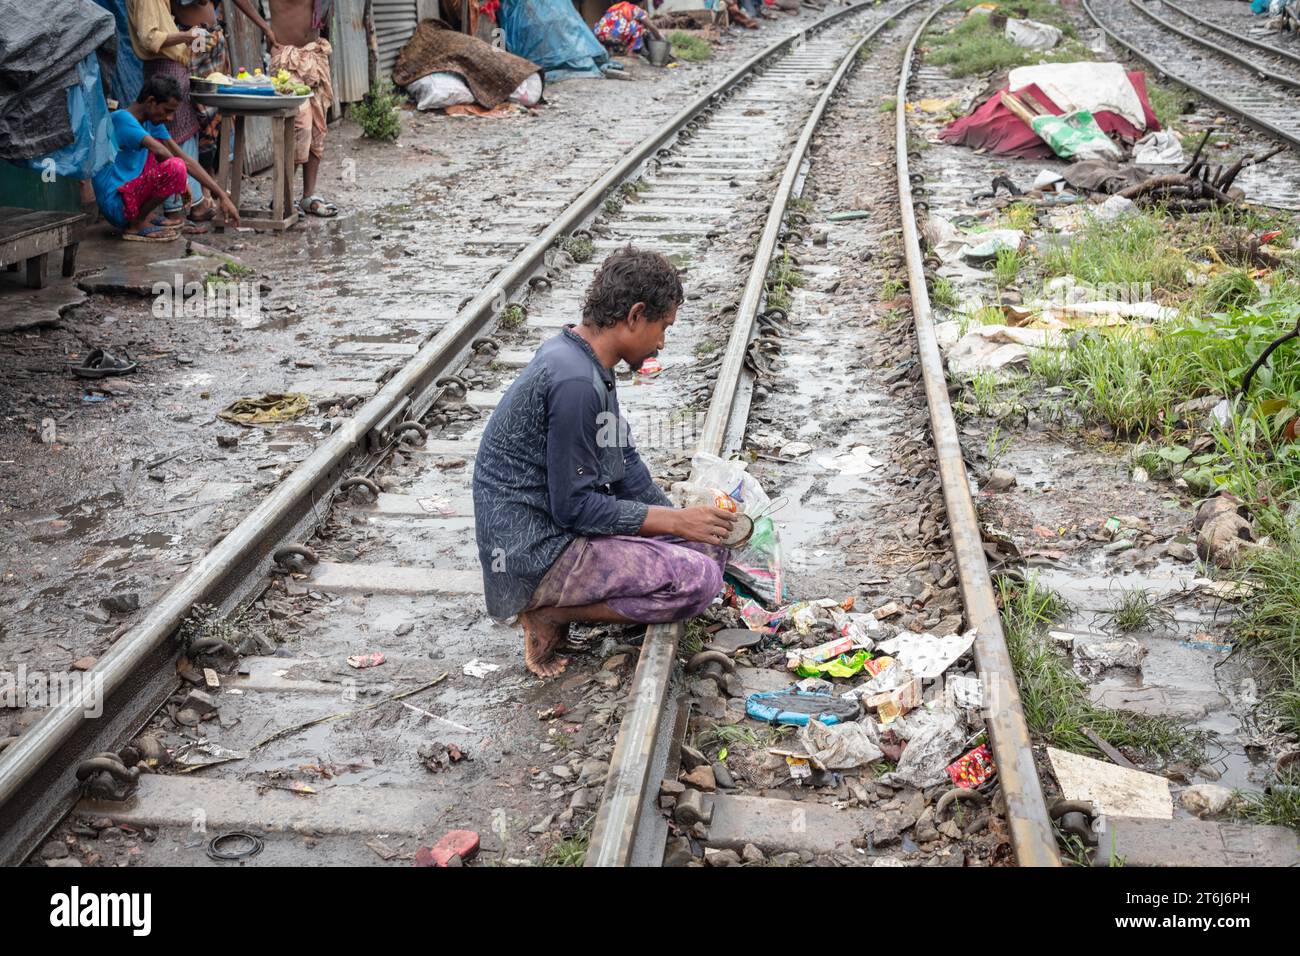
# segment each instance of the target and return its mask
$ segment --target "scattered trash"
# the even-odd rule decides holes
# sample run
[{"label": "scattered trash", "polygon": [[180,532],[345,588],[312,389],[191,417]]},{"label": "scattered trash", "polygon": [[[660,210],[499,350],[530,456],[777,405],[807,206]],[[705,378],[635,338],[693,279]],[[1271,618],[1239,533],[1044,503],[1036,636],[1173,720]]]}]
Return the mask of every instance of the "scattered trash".
[{"label": "scattered trash", "polygon": [[786,725],[801,726],[807,724],[812,717],[828,725],[856,719],[862,712],[856,700],[847,700],[826,694],[805,694],[792,687],[785,691],[762,692],[750,695],[746,702],[746,711],[749,716],[761,721]]},{"label": "scattered trash", "polygon": [[824,468],[837,471],[846,476],[862,475],[881,467],[884,463],[873,456],[865,445],[855,445],[846,452],[835,456],[824,456],[817,458],[817,464]]},{"label": "scattered trash", "polygon": [[1167,778],[1048,747],[1047,754],[1064,799],[1091,801],[1097,814],[1164,819],[1172,819],[1174,806]]},{"label": "scattered trash", "polygon": [[969,709],[980,709],[983,705],[983,686],[980,678],[975,675],[959,675],[948,676],[945,680],[945,692],[956,707]]},{"label": "scattered trash", "polygon": [[280,423],[290,421],[302,416],[308,410],[309,402],[308,395],[301,393],[287,393],[283,394],[267,394],[257,398],[239,398],[217,414],[220,419],[245,426],[250,426]]},{"label": "scattered trash", "polygon": [[1073,649],[1075,662],[1079,669],[1094,674],[1113,668],[1139,669],[1148,649],[1136,640],[1126,639],[1084,643],[1076,641]]},{"label": "scattered trash", "polygon": [[1049,50],[1056,46],[1062,36],[1062,32],[1056,27],[1029,19],[1007,18],[1005,32],[1006,38],[1019,47],[1039,51]]},{"label": "scattered trash", "polygon": [[357,669],[362,669],[374,667],[385,663],[386,659],[385,655],[381,652],[373,652],[365,654],[349,656],[346,663],[351,667]]},{"label": "scattered trash", "polygon": [[973,646],[977,632],[973,629],[962,635],[949,635],[940,637],[927,633],[904,632],[878,645],[879,650],[890,655],[921,680],[930,680],[939,676]]},{"label": "scattered trash", "polygon": [[477,659],[473,659],[462,667],[465,675],[481,679],[493,672],[499,670],[501,665],[481,661]]},{"label": "scattered trash", "polygon": [[1178,795],[1183,806],[1200,818],[1217,815],[1226,810],[1233,801],[1235,795],[1231,789],[1217,785],[1201,784],[1188,787]]},{"label": "scattered trash", "polygon": [[955,786],[965,789],[974,789],[981,786],[997,773],[991,753],[987,745],[981,744],[949,765],[945,771]]},{"label": "scattered trash", "polygon": [[1184,153],[1181,142],[1173,132],[1168,130],[1150,132],[1135,144],[1133,158],[1134,163],[1146,165],[1176,165],[1184,162]]},{"label": "scattered trash", "polygon": [[1117,194],[1108,197],[1094,212],[1095,217],[1104,222],[1112,222],[1130,216],[1135,215],[1137,211],[1134,203],[1122,195]]},{"label": "scattered trash", "polygon": [[422,765],[431,772],[437,772],[469,758],[458,745],[439,742],[433,742],[428,744],[421,745],[416,751]]},{"label": "scattered trash", "polygon": [[886,726],[919,706],[922,700],[920,679],[899,668],[895,668],[895,675],[900,681],[897,687],[866,697],[863,702],[867,709],[875,711],[882,726]]},{"label": "scattered trash", "polygon": [[478,833],[469,830],[450,830],[431,847],[419,847],[416,852],[414,865],[424,867],[458,867],[471,860],[477,855],[480,847],[480,838]]},{"label": "scattered trash", "polygon": [[1001,103],[1024,122],[1045,142],[1057,156],[1082,160],[1110,158],[1121,159],[1124,152],[1105,134],[1089,110],[1079,110],[1059,115],[1049,113],[1035,114],[1026,103],[1011,92],[999,94]]},{"label": "scattered trash", "polygon": [[890,728],[894,734],[907,742],[894,771],[881,777],[883,781],[893,786],[905,784],[919,788],[933,786],[947,779],[946,768],[959,753],[966,739],[966,725],[961,712],[944,702],[918,708],[894,721]]},{"label": "scattered trash", "polygon": [[804,754],[816,770],[847,770],[867,765],[882,758],[883,753],[878,745],[878,735],[874,722],[867,718],[862,720],[836,724],[829,726],[817,720],[811,720],[800,729],[799,738],[804,748]]},{"label": "scattered trash", "polygon": [[846,211],[832,213],[827,216],[827,221],[836,222],[850,221],[870,218],[871,214],[868,210],[850,210]]},{"label": "scattered trash", "polygon": [[969,242],[962,246],[958,253],[960,257],[976,264],[986,263],[996,259],[999,252],[1004,251],[1018,252],[1024,243],[1025,235],[1023,231],[1015,229],[993,229],[975,234]]},{"label": "scattered trash", "polygon": [[1234,645],[1230,643],[1222,643],[1209,639],[1210,635],[1198,633],[1194,639],[1183,640],[1179,641],[1179,646],[1195,649],[1222,652],[1230,652],[1234,649]]},{"label": "scattered trash", "polygon": [[663,366],[655,356],[647,357],[637,370],[637,374],[644,377],[652,377],[660,374],[663,370]]},{"label": "scattered trash", "polygon": [[[830,661],[854,650],[857,645],[851,638],[844,637],[813,647],[787,652],[787,668],[795,671],[800,665],[810,665]],[[801,628],[796,618],[796,626],[801,633],[810,633],[811,619]],[[811,607],[805,606],[799,613],[803,611],[812,611]],[[810,674],[801,676],[816,676]]]}]

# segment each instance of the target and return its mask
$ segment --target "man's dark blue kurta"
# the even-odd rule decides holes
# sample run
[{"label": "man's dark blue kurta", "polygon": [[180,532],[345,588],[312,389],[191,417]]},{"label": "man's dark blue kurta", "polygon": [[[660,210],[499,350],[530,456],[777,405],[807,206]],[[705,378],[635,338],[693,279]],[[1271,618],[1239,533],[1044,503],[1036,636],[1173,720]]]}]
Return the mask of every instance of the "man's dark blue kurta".
[{"label": "man's dark blue kurta", "polygon": [[620,417],[613,373],[601,365],[589,345],[569,327],[543,345],[503,397],[487,424],[476,455],[473,488],[477,543],[484,576],[487,609],[494,618],[509,618],[523,610],[551,564],[575,536],[638,534],[650,505],[672,505],[653,480],[631,441],[630,431]]}]

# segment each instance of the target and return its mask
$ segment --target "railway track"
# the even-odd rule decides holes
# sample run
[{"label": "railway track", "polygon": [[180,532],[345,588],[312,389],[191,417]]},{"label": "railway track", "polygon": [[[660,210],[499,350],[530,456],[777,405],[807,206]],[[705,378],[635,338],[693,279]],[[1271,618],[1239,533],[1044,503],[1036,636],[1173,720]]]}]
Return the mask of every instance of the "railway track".
[{"label": "railway track", "polygon": [[[683,268],[693,299],[714,321],[679,321],[662,358],[665,374],[622,389],[622,403],[649,463],[661,476],[684,477],[682,452],[742,449],[755,397],[754,338],[769,346],[782,323],[768,311],[768,273],[806,239],[793,203],[809,173],[807,153],[833,97],[850,76],[897,77],[896,103],[905,102],[913,48],[937,4],[915,3],[857,4],[823,18],[808,34],[774,44],[641,143],[562,213],[208,554],[94,668],[103,697],[66,700],[28,730],[0,759],[0,860],[21,862],[68,813],[74,836],[97,818],[147,836],[131,848],[140,863],[191,863],[212,854],[212,836],[247,830],[267,863],[360,863],[409,858],[412,847],[455,825],[490,833],[500,860],[550,831],[556,813],[529,827],[530,807],[566,799],[568,818],[595,811],[587,865],[659,864],[668,826],[657,808],[660,780],[674,777],[692,712],[676,660],[683,627],[650,627],[640,647],[611,646],[605,664],[638,657],[624,698],[616,665],[540,686],[521,671],[518,634],[482,616],[467,467],[488,413],[537,344],[576,316],[597,258],[629,241],[667,253]],[[1021,864],[1054,864],[1055,849],[991,589],[929,313],[911,200],[905,110],[898,109],[894,134],[901,238],[917,331],[916,379],[925,396],[938,474],[927,511],[947,520],[951,549],[942,559],[977,636],[973,655],[989,702],[983,719],[999,770],[1004,823]],[[223,641],[249,640],[239,608],[254,601],[261,631],[233,669]],[[700,424],[688,447],[644,436],[694,416]],[[177,632],[200,604],[211,607],[204,625]],[[542,730],[541,757],[514,751]],[[555,706],[555,690],[581,695],[575,707]],[[123,783],[136,788],[128,802],[106,798]],[[166,764],[162,773],[140,773],[135,761]],[[728,338],[721,349],[706,348],[721,324]],[[602,740],[623,713],[613,746]],[[769,386],[759,362],[758,400]],[[853,71],[861,53],[873,69]]]},{"label": "railway track", "polygon": [[1154,6],[1137,0],[1084,0],[1083,8],[1108,37],[1164,75],[1257,128],[1293,145],[1300,145],[1300,118],[1294,106],[1300,84],[1300,72],[1292,56],[1275,49],[1261,50],[1255,41],[1249,41],[1186,14],[1179,6],[1162,2],[1157,13]]}]

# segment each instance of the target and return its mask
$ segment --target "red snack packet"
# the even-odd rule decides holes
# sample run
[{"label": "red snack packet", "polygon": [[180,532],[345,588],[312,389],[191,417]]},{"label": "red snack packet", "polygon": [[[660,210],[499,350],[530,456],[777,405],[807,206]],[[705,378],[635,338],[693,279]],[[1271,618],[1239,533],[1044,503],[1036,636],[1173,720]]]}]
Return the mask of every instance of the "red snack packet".
[{"label": "red snack packet", "polygon": [[982,744],[956,760],[945,769],[955,786],[966,789],[975,789],[996,774],[996,768],[987,745]]}]

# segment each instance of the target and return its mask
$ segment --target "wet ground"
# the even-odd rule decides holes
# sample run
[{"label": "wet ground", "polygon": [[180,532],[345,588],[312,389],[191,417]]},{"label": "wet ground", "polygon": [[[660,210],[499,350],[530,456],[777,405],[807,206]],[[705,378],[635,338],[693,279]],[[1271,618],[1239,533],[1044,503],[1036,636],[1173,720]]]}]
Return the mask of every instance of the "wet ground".
[{"label": "wet ground", "polygon": [[[333,418],[377,388],[376,380],[449,319],[486,276],[632,145],[744,59],[817,15],[810,9],[722,39],[710,61],[662,70],[628,59],[629,81],[576,80],[549,87],[543,109],[502,119],[469,119],[404,111],[398,144],[371,143],[347,120],[331,128],[318,190],[343,208],[339,219],[303,222],[286,233],[225,232],[196,237],[193,252],[229,253],[247,268],[214,278],[212,297],[202,294],[203,279],[221,267],[219,257],[155,295],[152,284],[167,267],[125,276],[138,294],[94,294],[53,325],[0,334],[11,372],[0,385],[0,518],[7,547],[0,568],[0,665],[62,672],[73,661],[98,655],[131,623],[130,615],[100,605],[115,594],[144,607],[314,446]],[[215,414],[236,399],[286,391],[305,391],[311,402],[308,413],[279,427],[247,428],[219,421]],[[66,374],[65,364],[97,346],[130,353],[141,365],[136,375],[86,384]],[[80,256],[78,281],[91,288],[116,269],[116,248],[106,239]],[[182,242],[157,257],[185,256]],[[263,175],[252,182],[252,196],[266,188]]]},{"label": "wet ground", "polygon": [[[1075,668],[1089,682],[1092,699],[1108,707],[1173,718],[1205,736],[1204,760],[1197,765],[1133,756],[1147,769],[1171,778],[1177,794],[1185,785],[1205,783],[1256,791],[1268,781],[1278,742],[1260,730],[1259,691],[1245,654],[1231,655],[1232,603],[1220,573],[1197,558],[1192,521],[1199,499],[1186,488],[1135,469],[1130,447],[1078,421],[1061,389],[1024,389],[1004,374],[999,385],[985,380],[958,393],[965,453],[983,487],[976,499],[987,537],[1005,542],[1006,567],[1018,568],[1067,600],[1071,610],[1054,626],[1063,633],[1060,646],[1113,642],[1129,646],[1140,663],[1128,667],[1075,655]],[[911,127],[928,142],[914,168],[925,173],[930,212],[968,228],[993,222],[1012,199],[985,197],[995,176],[1004,175],[1025,190],[1040,170],[1064,164],[984,155],[937,140],[944,121],[917,109]],[[1289,153],[1239,181],[1249,200],[1278,208],[1291,208],[1293,183],[1300,169]],[[1189,135],[1214,127],[1231,157],[1267,148],[1260,136],[1205,105],[1179,117],[1178,127]],[[962,113],[989,85],[986,77],[951,78],[944,69],[923,66],[913,87],[915,98],[950,99]],[[999,301],[992,274],[946,258],[935,273],[953,284],[958,298],[987,303]],[[1154,605],[1145,622],[1127,631],[1116,609],[1135,594]],[[935,320],[964,323],[960,308],[938,308]],[[1035,290],[1013,284],[1001,296],[1012,303]],[[1192,3],[1189,7],[1227,6],[1245,10],[1245,5]],[[1084,38],[1091,21],[1079,20]],[[990,482],[996,468],[1007,474]]]}]

